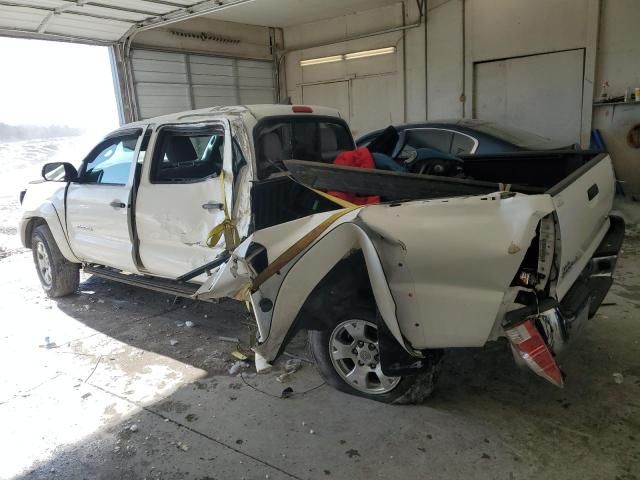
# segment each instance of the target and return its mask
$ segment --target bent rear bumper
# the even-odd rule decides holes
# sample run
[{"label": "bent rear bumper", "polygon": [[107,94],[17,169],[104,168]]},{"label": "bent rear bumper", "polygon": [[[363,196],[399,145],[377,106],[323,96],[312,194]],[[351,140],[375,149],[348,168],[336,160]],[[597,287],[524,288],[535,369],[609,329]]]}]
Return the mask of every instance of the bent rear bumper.
[{"label": "bent rear bumper", "polygon": [[[581,273],[578,279],[559,303],[552,299],[548,299],[540,304],[540,313],[532,311],[532,307],[526,307],[507,314],[505,329],[517,359],[521,360],[537,374],[557,385],[562,386],[562,378],[558,379],[559,369],[552,356],[557,356],[564,348],[568,341],[575,336],[587,319],[593,317],[607,294],[613,282],[613,273],[624,237],[625,226],[623,218],[612,216],[610,220],[610,228],[588,264]],[[526,350],[527,345],[536,341],[531,351]]]}]

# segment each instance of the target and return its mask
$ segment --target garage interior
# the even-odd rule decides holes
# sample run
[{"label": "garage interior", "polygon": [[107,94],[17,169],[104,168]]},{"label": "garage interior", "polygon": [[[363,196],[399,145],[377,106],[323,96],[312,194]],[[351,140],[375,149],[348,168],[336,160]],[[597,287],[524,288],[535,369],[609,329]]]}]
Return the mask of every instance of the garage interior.
[{"label": "garage interior", "polygon": [[[77,295],[53,301],[42,293],[27,249],[0,260],[0,274],[5,278],[0,313],[3,319],[0,423],[3,427],[0,478],[239,478],[505,478],[604,478],[631,480],[640,478],[640,271],[637,202],[640,198],[639,149],[640,102],[602,102],[602,85],[613,98],[639,86],[640,8],[635,0],[303,0],[143,0],[121,1],[0,0],[0,35],[109,46],[121,123],[210,106],[268,103],[323,105],[338,109],[356,136],[391,124],[471,117],[513,125],[566,144],[590,145],[593,130],[599,130],[611,156],[622,194],[617,206],[627,221],[627,234],[614,285],[597,317],[588,323],[564,365],[568,381],[562,391],[517,368],[505,344],[448,353],[436,395],[422,406],[390,406],[345,395],[325,386],[307,358],[305,337],[296,338],[270,374],[256,376],[249,367],[239,374],[233,352],[248,346],[253,323],[244,306],[235,302],[197,303],[84,276]],[[301,369],[283,379],[286,360],[302,358]],[[295,392],[290,398],[280,398],[287,385]],[[44,346],[46,336],[57,348]]]}]

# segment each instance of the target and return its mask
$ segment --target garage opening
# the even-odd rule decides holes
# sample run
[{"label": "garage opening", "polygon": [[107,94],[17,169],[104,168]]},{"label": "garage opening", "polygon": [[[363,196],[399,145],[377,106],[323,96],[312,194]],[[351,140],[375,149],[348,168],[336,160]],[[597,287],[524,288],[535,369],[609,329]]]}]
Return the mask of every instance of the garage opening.
[{"label": "garage opening", "polygon": [[2,170],[0,185],[0,258],[7,258],[19,249],[16,227],[19,213],[18,191],[27,183],[39,178],[41,165],[46,161],[66,161],[77,164],[99,138],[118,126],[119,122],[108,49],[104,47],[35,40],[0,38],[0,62],[4,67],[0,76],[0,163]]}]

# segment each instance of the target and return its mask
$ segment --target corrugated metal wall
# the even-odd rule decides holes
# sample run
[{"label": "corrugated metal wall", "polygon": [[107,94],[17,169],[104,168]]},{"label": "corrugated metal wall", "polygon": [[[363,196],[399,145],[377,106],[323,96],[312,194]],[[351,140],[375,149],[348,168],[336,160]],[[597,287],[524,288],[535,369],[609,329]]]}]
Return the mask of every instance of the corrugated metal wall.
[{"label": "corrugated metal wall", "polygon": [[219,106],[264,103],[273,103],[275,99],[275,90],[273,66],[271,62],[190,54],[135,49],[132,53],[132,69],[139,114],[142,119],[170,113],[213,106]]}]

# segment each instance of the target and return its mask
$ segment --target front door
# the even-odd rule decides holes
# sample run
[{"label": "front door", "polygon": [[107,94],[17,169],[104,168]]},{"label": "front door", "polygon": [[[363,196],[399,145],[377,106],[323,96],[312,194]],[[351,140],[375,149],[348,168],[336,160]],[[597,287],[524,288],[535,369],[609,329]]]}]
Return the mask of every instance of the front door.
[{"label": "front door", "polygon": [[80,169],[78,180],[69,185],[66,202],[67,206],[67,225],[70,244],[75,255],[87,263],[95,263],[112,267],[129,272],[137,272],[133,259],[129,224],[130,194],[135,168],[136,153],[140,146],[142,130],[137,129],[111,136],[97,145],[85,159]]},{"label": "front door", "polygon": [[225,218],[223,209],[225,201],[231,210],[232,171],[231,166],[232,144],[228,122],[218,122],[205,124],[162,127],[157,133],[151,158],[146,159],[136,202],[136,224],[139,241],[139,255],[145,270],[152,274],[170,278],[175,278],[212,260],[225,249],[224,237],[215,245],[207,246],[207,237],[212,228],[221,223]]}]

